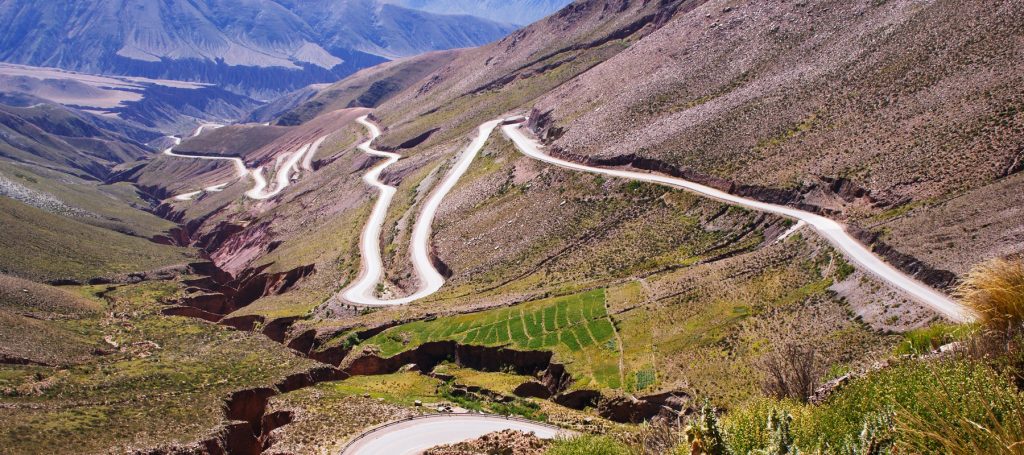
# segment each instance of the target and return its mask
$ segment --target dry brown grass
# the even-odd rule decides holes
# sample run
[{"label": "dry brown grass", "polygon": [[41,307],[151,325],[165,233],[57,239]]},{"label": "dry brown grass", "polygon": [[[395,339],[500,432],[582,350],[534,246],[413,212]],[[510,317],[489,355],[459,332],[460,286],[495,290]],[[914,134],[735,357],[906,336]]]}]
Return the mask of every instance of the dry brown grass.
[{"label": "dry brown grass", "polygon": [[1024,324],[1024,261],[1017,260],[993,259],[976,266],[970,271],[957,293],[962,302],[976,314],[980,323],[989,330],[1010,334],[1018,332]]}]

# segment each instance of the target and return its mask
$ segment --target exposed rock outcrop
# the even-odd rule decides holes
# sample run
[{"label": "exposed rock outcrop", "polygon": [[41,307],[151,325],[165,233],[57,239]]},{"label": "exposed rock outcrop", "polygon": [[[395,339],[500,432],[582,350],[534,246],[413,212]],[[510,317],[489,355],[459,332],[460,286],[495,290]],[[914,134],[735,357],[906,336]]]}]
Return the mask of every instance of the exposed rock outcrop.
[{"label": "exposed rock outcrop", "polygon": [[216,434],[208,439],[192,445],[161,448],[139,453],[145,453],[151,455],[182,455],[186,454],[205,455],[235,454],[248,455],[257,455],[262,453],[273,444],[271,432],[276,429],[289,424],[294,420],[294,415],[289,411],[278,411],[267,413],[267,405],[270,398],[279,394],[291,392],[323,382],[345,379],[346,375],[338,369],[331,367],[317,367],[306,372],[290,375],[272,387],[261,387],[236,391],[225,399],[225,418],[227,422]]},{"label": "exposed rock outcrop", "polygon": [[869,246],[873,252],[882,257],[888,262],[902,271],[932,287],[942,290],[951,290],[958,281],[958,277],[952,272],[936,268],[910,255],[901,252],[879,239],[881,234],[852,226],[848,230],[856,239]]},{"label": "exposed rock outcrop", "polygon": [[[628,397],[604,397],[600,391],[584,389],[565,391],[572,381],[563,364],[552,362],[553,353],[547,351],[522,351],[499,347],[464,345],[449,340],[424,344],[390,357],[382,357],[371,352],[347,360],[341,369],[348,375],[374,375],[395,373],[412,364],[420,371],[428,372],[442,362],[451,362],[463,367],[484,371],[511,371],[521,375],[536,376],[537,380],[525,382],[514,390],[514,395],[550,399],[558,404],[575,409],[595,407],[602,417],[618,422],[636,423],[656,418],[661,418],[674,422],[677,415],[689,412],[689,395],[682,392],[670,392],[638,398]],[[479,388],[462,387],[458,389],[463,393],[473,393],[497,401],[508,399],[500,394],[488,393]]]}]

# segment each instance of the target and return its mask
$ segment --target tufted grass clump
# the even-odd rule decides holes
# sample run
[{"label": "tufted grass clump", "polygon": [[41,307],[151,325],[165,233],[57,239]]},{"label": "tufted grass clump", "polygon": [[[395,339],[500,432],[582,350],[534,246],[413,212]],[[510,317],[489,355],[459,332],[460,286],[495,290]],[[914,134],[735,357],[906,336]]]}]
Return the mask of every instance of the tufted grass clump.
[{"label": "tufted grass clump", "polygon": [[957,293],[962,302],[975,313],[980,323],[989,330],[1012,335],[1018,333],[1024,325],[1024,261],[1016,260],[994,259],[975,266],[967,275]]}]

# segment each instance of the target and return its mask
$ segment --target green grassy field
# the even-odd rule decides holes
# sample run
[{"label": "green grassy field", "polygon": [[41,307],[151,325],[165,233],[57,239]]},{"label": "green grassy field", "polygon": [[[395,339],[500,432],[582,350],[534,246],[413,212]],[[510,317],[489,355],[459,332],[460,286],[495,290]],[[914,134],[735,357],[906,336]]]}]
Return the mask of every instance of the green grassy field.
[{"label": "green grassy field", "polygon": [[[150,282],[116,288],[101,300],[94,295],[107,287],[79,287],[80,294],[91,298],[103,311],[86,313],[59,322],[65,327],[73,327],[79,341],[106,353],[64,357],[73,363],[58,367],[14,365],[0,365],[0,445],[2,453],[122,453],[140,449],[195,442],[212,436],[224,420],[223,401],[232,391],[274,384],[290,374],[311,369],[316,363],[296,356],[293,352],[259,334],[238,331],[188,318],[159,315],[160,304],[182,292],[175,282]],[[68,350],[59,339],[51,339],[36,348],[48,347],[59,353]],[[0,325],[9,322],[0,317]]]},{"label": "green grassy field", "polygon": [[362,396],[366,394],[373,399],[382,399],[388,403],[411,406],[417,399],[424,402],[438,401],[437,388],[442,381],[414,372],[402,372],[386,375],[364,376],[355,376],[345,380],[318,385],[317,388],[335,394],[353,396]]},{"label": "green grassy field", "polygon": [[451,340],[470,345],[505,346],[523,350],[550,350],[555,352],[559,361],[566,362],[577,377],[579,385],[589,384],[592,378],[601,387],[620,388],[617,359],[619,346],[614,338],[614,329],[605,308],[605,290],[599,289],[578,294],[529,302],[513,307],[443,318],[431,321],[418,321],[391,328],[369,339],[364,343],[379,346],[383,355],[389,356],[430,341]]},{"label": "green grassy field", "polygon": [[506,395],[512,395],[513,390],[520,385],[533,379],[534,377],[501,372],[485,372],[467,368],[462,368],[455,365],[447,364],[443,364],[435,367],[434,372],[450,375],[454,377],[454,382],[458,384],[481,387],[492,391]]},{"label": "green grassy field", "polygon": [[605,342],[611,338],[612,328],[604,307],[604,290],[596,290],[571,296],[541,300],[513,307],[429,321],[420,321],[407,324],[388,330],[372,338],[367,342],[380,346],[384,355],[392,355],[413,346],[432,341],[453,340],[468,344],[491,346],[507,345],[522,349],[558,348],[565,351],[577,352],[586,347]]},{"label": "green grassy field", "polygon": [[37,280],[49,280],[59,278],[71,278],[80,280],[123,273],[150,270],[170,265],[188,263],[196,258],[188,249],[157,244],[145,239],[98,227],[70,218],[49,213],[7,198],[0,198],[0,260],[0,272]]}]

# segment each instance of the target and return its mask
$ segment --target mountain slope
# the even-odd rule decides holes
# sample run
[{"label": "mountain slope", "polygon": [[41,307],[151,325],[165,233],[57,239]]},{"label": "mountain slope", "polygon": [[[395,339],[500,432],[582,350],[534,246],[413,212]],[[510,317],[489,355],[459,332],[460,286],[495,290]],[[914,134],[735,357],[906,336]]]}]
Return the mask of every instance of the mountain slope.
[{"label": "mountain slope", "polygon": [[548,15],[569,4],[572,0],[388,0],[392,3],[406,7],[441,14],[460,14],[477,16],[495,21],[523,25],[532,23]]},{"label": "mountain slope", "polygon": [[[1014,1],[978,2],[949,0],[926,3],[908,1],[754,5],[732,1],[713,1],[691,14],[677,15],[664,27],[576,80],[550,92],[535,104],[539,127],[556,150],[574,157],[611,163],[650,160],[715,184],[778,202],[817,206],[883,236],[879,239],[936,267],[963,273],[972,264],[994,253],[990,243],[1000,238],[1006,252],[1024,250],[1024,236],[1006,224],[991,223],[971,235],[958,234],[950,202],[964,197],[983,207],[978,219],[1001,218],[1005,208],[1020,204],[1020,192],[1010,191],[994,201],[986,189],[1024,169],[1024,99],[1017,88],[1024,82],[1024,10]],[[908,235],[886,235],[908,213],[915,218],[935,220],[947,235]]]},{"label": "mountain slope", "polygon": [[0,20],[9,25],[0,34],[0,61],[38,66],[50,66],[98,74],[128,75],[211,83],[245,94],[257,96],[278,94],[318,82],[331,81],[386,59],[429,51],[482,44],[504,36],[512,27],[477,18],[441,16],[365,0],[320,0],[313,2],[258,0],[220,0],[152,2],[141,0],[105,0],[36,2],[29,0],[5,0],[0,3]]},{"label": "mountain slope", "polygon": [[[993,252],[1022,251],[1024,242],[1019,231],[1004,223],[988,224],[975,238],[988,239],[975,245],[956,230],[954,220],[965,218],[962,209],[948,206],[954,199],[987,200],[986,186],[1011,178],[1023,168],[1022,102],[1019,96],[1022,10],[1009,1],[982,4],[954,1],[921,4],[913,2],[752,5],[736,1],[685,2],[649,5],[618,1],[581,1],[494,44],[469,51],[381,105],[378,114],[390,129],[379,142],[391,148],[425,136],[421,144],[406,153],[416,153],[468,132],[478,124],[509,109],[534,110],[533,125],[558,154],[608,164],[636,163],[680,173],[710,184],[768,201],[815,207],[851,221],[865,242],[873,243],[916,274],[937,268],[945,286],[959,273]],[[907,235],[912,222],[899,221],[906,216],[922,220],[939,215],[944,234]],[[1010,194],[985,208],[979,219],[998,218],[1018,200]],[[971,11],[973,23],[956,19],[964,11]],[[885,233],[898,228],[905,234],[898,238]]]},{"label": "mountain slope", "polygon": [[[114,166],[129,161],[134,161],[149,155],[149,151],[140,143],[114,130],[106,129],[118,123],[74,111],[55,104],[38,103],[31,106],[19,107],[0,104],[0,132],[4,133],[0,138],[0,157],[16,162],[29,163],[98,180],[106,178]],[[158,137],[154,132],[136,132],[136,134],[150,140]]]},{"label": "mountain slope", "polygon": [[51,101],[108,118],[113,115],[129,122],[140,128],[167,131],[183,131],[193,129],[196,120],[227,122],[235,119],[260,104],[255,100],[212,85],[135,77],[100,76],[63,70],[10,64],[0,64],[0,94],[22,95]]},{"label": "mountain slope", "polygon": [[72,279],[80,281],[183,264],[196,259],[185,249],[154,243],[150,239],[166,234],[175,225],[143,210],[150,205],[131,185],[106,182],[120,165],[147,159],[153,152],[141,143],[159,137],[159,133],[139,129],[121,120],[93,115],[23,95],[0,97],[0,101],[18,105],[0,104],[0,223],[4,234],[0,246],[0,272],[38,280]]},{"label": "mountain slope", "polygon": [[307,100],[278,113],[276,124],[283,125],[296,125],[309,120],[318,115],[340,109],[356,107],[376,107],[421,80],[425,75],[433,73],[442,65],[449,63],[465,50],[435,52],[382,64],[363,70],[339,82],[322,88]]},{"label": "mountain slope", "polygon": [[[522,411],[580,431],[645,432],[652,427],[625,425],[659,417],[678,422],[707,399],[733,412],[770,394],[774,356],[790,355],[821,380],[881,364],[905,339],[946,343],[942,316],[875,277],[807,227],[793,220],[676,188],[557,167],[524,154],[500,133],[478,142],[474,136],[483,122],[529,112],[531,129],[554,155],[603,167],[629,167],[681,176],[753,198],[794,206],[842,221],[894,265],[937,287],[949,286],[969,266],[990,256],[1024,253],[1020,219],[1024,184],[1020,96],[1021,12],[1016,3],[935,0],[753,2],[734,0],[582,0],[491,45],[402,59],[362,71],[315,94],[297,93],[276,125],[233,124],[184,141],[178,151],[237,156],[276,173],[299,146],[325,136],[313,159],[281,193],[263,200],[242,195],[253,183],[226,163],[163,155],[119,174],[163,201],[155,211],[177,224],[160,240],[196,248],[219,268],[178,282],[148,283],[174,291],[165,295],[126,285],[109,294],[112,304],[127,293],[159,297],[138,307],[215,321],[240,339],[257,331],[300,355],[344,369],[319,386],[307,375],[213,401],[255,449],[301,453],[334,452],[369,423],[366,398],[409,411],[458,396],[485,409]],[[378,240],[384,274],[375,291],[383,298],[410,295],[421,283],[410,262],[414,229],[427,202],[454,168],[466,171],[446,195],[430,225],[430,258],[447,280],[441,291],[402,307],[365,308],[343,300],[343,291],[361,274],[363,229],[381,193],[391,195]],[[160,449],[193,442],[136,426],[183,415],[129,401],[135,419],[98,422],[107,438],[92,438],[81,452],[109,452],[115,437]],[[363,178],[382,161],[357,148],[369,135],[354,119],[369,114],[383,132],[373,146],[402,156],[379,175],[395,192],[380,191]],[[49,394],[16,409],[12,420],[53,408],[31,407],[54,395],[88,403],[106,403],[111,388],[95,387],[70,395]],[[160,382],[159,397],[180,389],[206,391],[225,374]],[[263,346],[235,366],[283,364],[272,349]],[[175,353],[175,318],[159,318],[164,355]],[[198,412],[186,435],[226,433]],[[37,418],[19,433],[50,435],[51,420]],[[142,369],[186,366],[158,353]],[[52,452],[76,446],[77,438],[46,438]],[[465,169],[459,160],[470,142],[483,145]],[[859,414],[854,419],[843,437],[851,441],[865,428]],[[27,187],[38,178],[14,169],[10,180]],[[492,409],[487,390],[510,395]],[[14,433],[0,437],[14,447],[28,445]],[[192,198],[166,197],[218,184]],[[194,353],[193,336],[177,347]],[[444,386],[430,372],[447,374]]]},{"label": "mountain slope", "polygon": [[319,37],[321,45],[330,52],[352,50],[389,59],[414,55],[429,51],[476,46],[496,40],[513,30],[514,26],[490,21],[470,16],[458,16],[438,15],[405,8],[373,0],[275,0],[303,19]]}]

